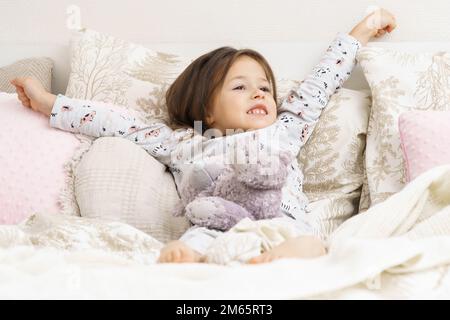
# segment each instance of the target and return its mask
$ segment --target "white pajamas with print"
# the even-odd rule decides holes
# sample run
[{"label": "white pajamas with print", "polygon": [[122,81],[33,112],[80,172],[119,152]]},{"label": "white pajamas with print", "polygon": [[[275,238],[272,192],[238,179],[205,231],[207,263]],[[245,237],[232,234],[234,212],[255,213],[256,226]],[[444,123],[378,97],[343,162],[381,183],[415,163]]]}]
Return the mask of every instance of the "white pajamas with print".
[{"label": "white pajamas with print", "polygon": [[[293,88],[281,104],[276,122],[271,126],[251,132],[237,133],[233,135],[210,139],[194,134],[193,128],[173,130],[163,123],[146,124],[130,116],[126,109],[102,103],[68,98],[58,94],[50,116],[50,126],[64,130],[96,137],[111,136],[126,138],[143,147],[147,152],[169,168],[173,175],[178,189],[197,181],[192,174],[192,166],[207,162],[219,163],[218,155],[222,161],[226,157],[218,151],[230,146],[243,146],[254,138],[254,132],[258,137],[258,148],[263,149],[276,145],[275,150],[289,150],[295,157],[311,135],[315,125],[332,94],[343,85],[354,67],[356,54],[361,45],[356,39],[346,34],[339,34],[310,75],[305,78],[297,88]],[[282,190],[282,199],[281,208],[287,219],[298,226],[299,234],[313,234],[313,228],[308,221],[308,201],[303,191],[303,175],[295,159],[291,165],[287,181]],[[200,227],[194,226],[180,239],[201,253],[205,252],[211,242],[221,232]],[[208,187],[208,182],[201,182],[206,184],[195,187]],[[202,152],[192,152],[194,149]],[[275,136],[278,141],[274,144]]]}]

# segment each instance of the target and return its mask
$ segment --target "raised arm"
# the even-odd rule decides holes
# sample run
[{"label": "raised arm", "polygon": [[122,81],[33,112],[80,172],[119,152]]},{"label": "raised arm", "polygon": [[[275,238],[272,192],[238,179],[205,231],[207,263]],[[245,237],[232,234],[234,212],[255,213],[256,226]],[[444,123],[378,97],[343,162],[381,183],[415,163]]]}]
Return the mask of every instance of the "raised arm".
[{"label": "raised arm", "polygon": [[287,128],[289,148],[294,154],[298,154],[301,148],[309,138],[317,121],[328,102],[331,95],[346,81],[355,65],[355,57],[357,52],[361,45],[358,40],[351,36],[346,34],[339,34],[329,47],[319,63],[313,68],[312,72],[302,81],[298,87],[290,91],[287,97],[285,97],[280,107],[280,113],[278,117],[278,122]]},{"label": "raised arm", "polygon": [[289,138],[286,142],[289,148],[294,154],[298,154],[301,148],[309,138],[317,121],[320,116],[322,111],[327,104],[331,95],[344,84],[350,75],[355,65],[357,52],[360,47],[365,44],[373,37],[379,37],[395,29],[396,25],[394,16],[384,9],[379,9],[368,16],[355,26],[349,34],[339,34],[329,47],[317,66],[314,67],[312,73],[307,76],[298,87],[291,90],[287,97],[282,102],[278,118],[278,122],[287,128]]}]

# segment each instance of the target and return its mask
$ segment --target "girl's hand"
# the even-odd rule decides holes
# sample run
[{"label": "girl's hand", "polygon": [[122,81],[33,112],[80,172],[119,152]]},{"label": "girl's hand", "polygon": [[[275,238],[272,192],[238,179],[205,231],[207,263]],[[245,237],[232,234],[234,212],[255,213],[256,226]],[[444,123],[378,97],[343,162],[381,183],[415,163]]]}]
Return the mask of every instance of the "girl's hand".
[{"label": "girl's hand", "polygon": [[22,78],[16,78],[11,80],[11,84],[15,86],[18,97],[24,106],[30,108],[35,111],[40,112],[48,116],[50,116],[52,108],[56,99],[56,96],[46,91],[45,89],[39,81],[31,77],[24,77]]},{"label": "girl's hand", "polygon": [[358,40],[364,45],[373,37],[378,37],[383,36],[386,32],[391,33],[396,27],[396,22],[395,18],[391,13],[384,9],[377,9],[365,18],[353,28],[349,34]]}]

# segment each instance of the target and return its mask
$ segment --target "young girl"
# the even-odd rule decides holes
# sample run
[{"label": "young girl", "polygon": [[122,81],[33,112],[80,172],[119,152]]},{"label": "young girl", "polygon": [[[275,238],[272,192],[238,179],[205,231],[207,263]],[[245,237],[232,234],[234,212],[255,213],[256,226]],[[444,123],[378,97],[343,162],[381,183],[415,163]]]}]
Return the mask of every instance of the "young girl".
[{"label": "young girl", "polygon": [[[231,137],[239,139],[249,135],[245,132],[212,139],[192,139],[194,121],[201,121],[201,134],[210,129],[216,130],[215,136],[225,135],[230,129],[273,133],[281,130],[287,136],[281,141],[281,147],[296,156],[311,134],[311,129],[317,121],[330,96],[339,88],[349,76],[355,64],[357,50],[371,39],[392,31],[396,26],[395,19],[387,10],[379,9],[357,24],[349,34],[340,34],[330,46],[320,62],[298,87],[291,91],[277,110],[275,80],[270,66],[260,54],[252,50],[237,50],[226,47],[217,49],[198,58],[178,77],[167,92],[167,104],[172,128],[160,123],[148,125],[126,116],[100,103],[73,99],[60,95],[56,96],[46,92],[40,83],[30,78],[19,78],[11,80],[23,105],[50,116],[50,126],[64,130],[94,136],[117,136],[129,139],[142,147],[158,160],[168,166],[174,176],[178,190],[196,180],[189,167],[199,162],[218,161],[208,157],[208,151]],[[322,242],[312,235],[312,231],[305,221],[307,200],[302,191],[302,174],[295,160],[291,164],[288,179],[282,191],[281,209],[286,216],[282,218],[296,226],[298,237],[292,238],[249,261],[254,264],[285,257],[313,257],[325,254],[326,250]],[[219,235],[220,231],[194,226],[179,240],[169,243],[161,251],[159,262],[200,262],[211,241]],[[183,152],[187,146],[200,142],[203,153],[202,159],[184,157]],[[207,188],[213,180],[194,187]]]}]

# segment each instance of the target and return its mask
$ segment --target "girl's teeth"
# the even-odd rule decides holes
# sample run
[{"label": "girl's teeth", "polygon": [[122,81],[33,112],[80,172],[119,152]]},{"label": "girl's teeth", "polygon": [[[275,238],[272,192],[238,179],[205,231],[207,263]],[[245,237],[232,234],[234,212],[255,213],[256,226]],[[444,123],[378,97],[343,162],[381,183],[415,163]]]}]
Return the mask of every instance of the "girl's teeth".
[{"label": "girl's teeth", "polygon": [[251,110],[247,113],[250,114],[260,114],[264,115],[267,113],[263,110],[259,109],[253,109],[255,110]]}]

